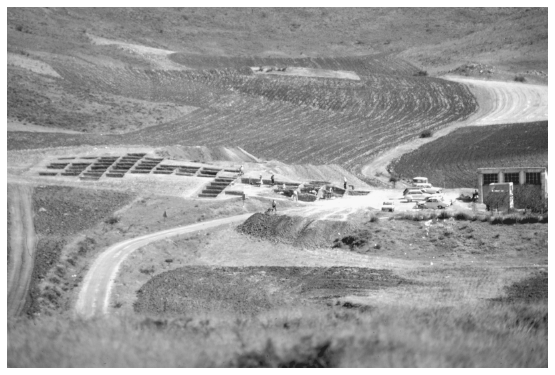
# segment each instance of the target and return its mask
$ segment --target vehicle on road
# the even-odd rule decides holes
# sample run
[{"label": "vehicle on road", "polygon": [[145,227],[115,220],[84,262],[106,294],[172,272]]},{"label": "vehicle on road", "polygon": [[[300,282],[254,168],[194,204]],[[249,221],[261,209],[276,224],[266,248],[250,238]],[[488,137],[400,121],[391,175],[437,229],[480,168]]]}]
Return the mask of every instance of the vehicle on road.
[{"label": "vehicle on road", "polygon": [[443,209],[452,205],[452,201],[450,202],[443,200],[441,197],[437,196],[432,196],[427,198],[423,201],[419,203],[417,203],[415,208],[424,209]]},{"label": "vehicle on road", "polygon": [[417,200],[422,200],[427,198],[433,195],[434,194],[427,193],[424,189],[420,188],[408,188],[403,191],[403,196],[404,198],[407,202],[411,202]]},{"label": "vehicle on road", "polygon": [[384,201],[382,205],[381,210],[384,211],[394,212],[395,208],[395,202],[391,200],[392,201]]}]

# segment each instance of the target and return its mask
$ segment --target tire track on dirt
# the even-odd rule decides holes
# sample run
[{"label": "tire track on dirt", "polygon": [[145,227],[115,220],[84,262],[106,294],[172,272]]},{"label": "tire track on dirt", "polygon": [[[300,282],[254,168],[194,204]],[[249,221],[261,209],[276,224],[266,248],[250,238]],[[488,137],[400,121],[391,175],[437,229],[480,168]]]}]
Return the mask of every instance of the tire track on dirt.
[{"label": "tire track on dirt", "polygon": [[415,139],[394,148],[382,154],[363,167],[361,171],[363,175],[374,179],[378,179],[385,183],[389,183],[389,174],[386,168],[391,162],[404,154],[415,150],[425,144],[444,136],[461,127],[468,126],[482,126],[512,123],[523,123],[537,121],[543,121],[548,119],[548,87],[541,85],[531,85],[515,82],[486,81],[454,76],[446,76],[445,79],[467,85],[478,101],[479,110],[464,121],[456,122],[434,133],[432,137]]},{"label": "tire track on dirt", "polygon": [[11,251],[8,258],[7,275],[7,316],[16,316],[22,314],[31,280],[34,263],[36,247],[36,239],[33,220],[32,197],[33,187],[16,184],[9,184],[7,192],[8,194],[8,207],[11,219],[9,231],[10,235],[9,242]]},{"label": "tire track on dirt", "polygon": [[97,257],[87,273],[82,285],[75,308],[75,315],[85,318],[107,314],[109,306],[112,287],[117,275],[120,266],[127,256],[136,250],[152,242],[184,234],[216,227],[222,225],[231,224],[246,220],[253,213],[241,214],[243,215],[234,216],[166,230],[134,238],[112,245]]}]

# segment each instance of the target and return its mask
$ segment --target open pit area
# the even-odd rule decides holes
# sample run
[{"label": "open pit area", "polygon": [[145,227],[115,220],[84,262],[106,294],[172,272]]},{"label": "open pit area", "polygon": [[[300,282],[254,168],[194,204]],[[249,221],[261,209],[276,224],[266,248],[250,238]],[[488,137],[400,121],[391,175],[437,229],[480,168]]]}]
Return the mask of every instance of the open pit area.
[{"label": "open pit area", "polygon": [[[494,177],[476,179],[479,167],[545,167],[548,161],[548,8],[116,8],[7,8],[7,366],[37,368],[170,368],[443,367],[526,368],[548,367],[548,210],[546,197],[524,208],[515,193],[515,209],[505,212],[470,200],[475,188]],[[415,176],[426,176],[437,195],[422,208],[418,204],[422,191],[403,196]],[[548,181],[543,172],[518,175],[519,191],[541,190]],[[498,181],[516,181],[516,173],[499,171]]]}]

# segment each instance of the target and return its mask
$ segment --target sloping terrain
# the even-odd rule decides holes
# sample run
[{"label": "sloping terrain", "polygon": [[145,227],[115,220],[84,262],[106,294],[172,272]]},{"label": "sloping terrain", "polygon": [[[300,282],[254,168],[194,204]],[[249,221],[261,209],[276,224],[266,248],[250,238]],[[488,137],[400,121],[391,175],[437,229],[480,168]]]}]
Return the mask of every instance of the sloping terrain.
[{"label": "sloping terrain", "polygon": [[483,127],[467,127],[459,129],[448,135],[426,144],[414,151],[404,155],[390,166],[392,171],[407,178],[418,175],[426,176],[436,184],[449,188],[456,187],[474,187],[477,182],[476,172],[477,168],[495,167],[548,167],[548,123],[546,121],[521,124],[495,125]]},{"label": "sloping terrain", "polygon": [[[292,163],[339,164],[353,171],[375,154],[417,136],[423,129],[437,129],[453,121],[464,119],[476,109],[476,103],[470,92],[460,84],[424,77],[373,75],[364,77],[360,83],[342,82],[343,80],[301,77],[252,76],[252,72],[229,70],[206,72],[172,72],[111,69],[87,66],[56,66],[64,78],[62,82],[94,96],[106,93],[136,99],[181,105],[204,107],[163,124],[123,135],[88,135],[42,134],[38,137],[21,132],[10,132],[8,136],[8,149],[69,146],[81,144],[101,145],[136,144],[159,146],[172,144],[218,146],[238,145],[249,152],[262,157]],[[75,126],[74,113],[65,112],[70,118],[58,120],[70,127]],[[20,107],[14,104],[8,107],[15,111]],[[47,115],[49,109],[39,112]],[[45,101],[45,105],[51,106],[50,101]],[[80,125],[86,118],[80,117]]]},{"label": "sloping terrain", "polygon": [[[401,157],[443,137],[448,138],[450,133],[456,130],[470,126],[485,126],[495,124],[511,124],[521,122],[525,128],[529,122],[548,121],[548,86],[524,84],[516,82],[501,82],[446,76],[447,79],[452,80],[466,84],[476,98],[478,105],[478,110],[464,121],[454,122],[440,130],[433,132],[430,137],[415,139],[387,151],[372,160],[362,168],[362,174],[370,178],[376,179],[384,183],[388,183],[391,169],[390,164]],[[529,137],[524,128],[520,130],[520,136]],[[450,165],[451,169],[466,168],[462,165]],[[443,138],[442,142],[451,142],[455,144],[455,138],[448,140]],[[535,143],[535,139],[529,139],[523,142]],[[482,130],[474,128],[477,135],[481,134]],[[450,174],[451,170],[444,170],[443,173]],[[511,153],[512,149],[505,149],[507,153]],[[494,147],[501,147],[497,143]],[[464,159],[458,162],[465,163]],[[413,176],[413,171],[408,174]],[[405,172],[409,172],[405,167]]]},{"label": "sloping terrain", "polygon": [[237,57],[266,56],[292,58],[338,56],[355,56],[406,51],[404,55],[423,67],[442,67],[473,60],[522,70],[533,69],[547,69],[547,8],[253,8],[10,8],[7,15],[9,50],[21,48],[92,59],[110,63],[120,61],[154,67],[157,63],[139,57],[128,49],[99,45],[88,51],[80,48],[89,43],[91,35],[124,43],[147,46],[153,49],[184,52],[193,57],[187,61],[193,69],[195,56],[220,56]]},{"label": "sloping terrain", "polygon": [[32,200],[33,191],[32,187],[16,184],[8,185],[8,213],[9,217],[8,240],[8,251],[7,274],[8,278],[7,287],[7,312],[8,316],[19,316],[24,310],[32,278],[33,270],[35,263],[35,256],[37,249],[37,239],[35,234],[33,205]]},{"label": "sloping terrain", "polygon": [[[400,194],[401,189],[374,189],[321,201],[295,202],[273,187],[235,181],[237,194],[204,200],[194,193],[208,183],[205,177],[163,175],[183,161],[233,170],[244,164],[245,178],[274,175],[282,181],[343,182],[368,190],[364,181],[387,178],[386,165],[420,141],[423,130],[433,133],[418,162],[402,160],[409,176],[418,168],[435,183],[448,169],[452,180],[464,185],[475,162],[541,162],[547,158],[547,8],[7,8],[8,182],[27,186],[8,193],[8,312],[21,309],[21,295],[11,291],[30,288],[26,317],[8,319],[8,367],[50,367],[548,367],[548,310],[547,297],[548,235],[547,216],[504,216],[454,211],[471,205],[455,205],[439,215],[399,205],[398,214],[376,212],[384,200]],[[121,175],[95,181],[79,180],[75,171],[100,157],[137,152],[167,159],[159,175],[132,176],[119,164]],[[31,269],[22,239],[32,239],[37,234],[35,266]],[[439,136],[469,125],[489,125],[472,134],[461,128],[443,139]],[[62,164],[69,174],[38,173]],[[278,200],[277,213],[266,212],[272,199]],[[478,83],[449,73],[486,78]],[[518,150],[509,161],[506,149]]]},{"label": "sloping terrain", "polygon": [[[62,249],[69,243],[82,231],[105,220],[115,211],[131,201],[131,196],[122,192],[100,191],[58,186],[35,187],[32,197],[34,220],[34,225],[37,236],[36,251],[34,257],[34,266],[31,271],[29,291],[25,306],[24,313],[30,316],[39,313],[46,313],[49,308],[60,308],[60,295],[67,292],[73,285],[59,283],[68,271],[66,263],[61,262]],[[85,256],[91,244],[84,243],[77,257]],[[68,264],[75,264],[76,259],[71,259]],[[45,280],[47,276],[52,276],[49,280]]]}]

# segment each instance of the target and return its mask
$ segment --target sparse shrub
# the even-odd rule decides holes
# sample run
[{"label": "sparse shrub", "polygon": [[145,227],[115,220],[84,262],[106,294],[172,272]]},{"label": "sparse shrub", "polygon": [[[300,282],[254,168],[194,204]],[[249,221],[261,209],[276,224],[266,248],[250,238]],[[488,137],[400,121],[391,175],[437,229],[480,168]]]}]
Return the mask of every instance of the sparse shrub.
[{"label": "sparse shrub", "polygon": [[439,215],[438,214],[438,219],[448,219],[454,216],[453,215],[451,212],[447,211],[441,211]]},{"label": "sparse shrub", "polygon": [[465,212],[456,212],[453,217],[457,220],[475,220],[475,216],[467,213]]},{"label": "sparse shrub", "polygon": [[111,216],[107,218],[106,218],[104,222],[111,225],[115,224],[119,222],[120,218],[116,216]]},{"label": "sparse shrub", "polygon": [[433,133],[432,132],[431,130],[427,129],[428,130],[424,130],[420,135],[420,138],[427,138],[431,137]]},{"label": "sparse shrub", "polygon": [[87,237],[84,240],[78,243],[78,253],[79,255],[83,255],[87,254],[90,250],[94,249],[94,244],[95,246],[96,242],[93,238]]},{"label": "sparse shrub", "polygon": [[143,268],[139,269],[139,272],[144,274],[149,275],[155,272],[155,270],[154,266],[149,267],[151,268]]},{"label": "sparse shrub", "polygon": [[302,337],[300,343],[294,346],[279,356],[271,339],[268,339],[265,346],[259,350],[254,349],[240,354],[231,362],[230,367],[249,368],[260,367],[283,368],[318,368],[333,367],[337,365],[341,350],[332,348],[332,341],[328,339],[316,343],[311,337]]},{"label": "sparse shrub", "polygon": [[519,82],[525,82],[526,80],[524,76],[518,75],[516,77],[515,75],[514,81]]},{"label": "sparse shrub", "polygon": [[428,72],[424,70],[419,70],[419,71],[413,74],[413,76],[428,76]]},{"label": "sparse shrub", "polygon": [[400,180],[400,176],[396,174],[392,174],[389,180],[389,182],[393,183],[393,188],[397,187],[396,186],[396,183]]},{"label": "sparse shrub", "polygon": [[525,215],[519,219],[519,222],[523,224],[528,223],[537,223],[541,220],[540,219],[537,215]]},{"label": "sparse shrub", "polygon": [[490,220],[491,224],[502,224],[503,222],[503,218],[500,216],[492,216]]}]

